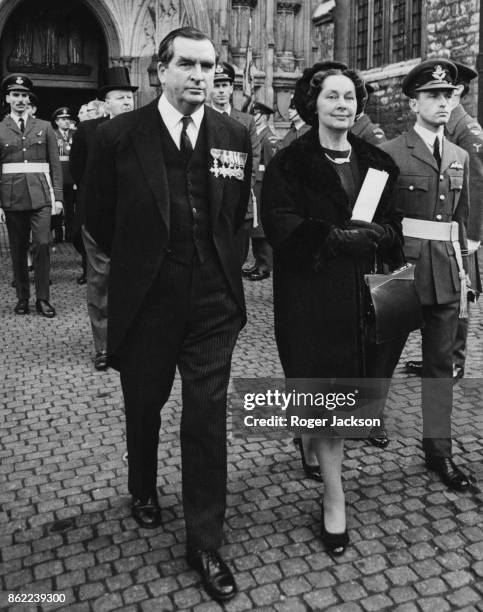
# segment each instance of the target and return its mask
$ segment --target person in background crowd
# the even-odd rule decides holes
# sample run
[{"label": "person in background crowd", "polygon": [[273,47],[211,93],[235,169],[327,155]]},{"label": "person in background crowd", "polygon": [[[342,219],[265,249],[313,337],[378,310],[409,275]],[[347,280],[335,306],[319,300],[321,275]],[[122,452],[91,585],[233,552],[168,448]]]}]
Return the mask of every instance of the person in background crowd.
[{"label": "person in background crowd", "polygon": [[29,100],[27,106],[27,110],[29,114],[33,117],[36,117],[38,109],[39,101],[37,95],[30,91],[29,96]]},{"label": "person in background crowd", "polygon": [[50,227],[51,213],[58,214],[62,211],[62,174],[55,134],[50,124],[31,116],[28,112],[29,95],[33,86],[31,79],[24,74],[11,74],[2,81],[1,89],[10,107],[10,112],[0,124],[1,199],[0,220],[6,220],[16,291],[18,300],[13,312],[19,315],[29,314],[30,289],[28,273],[27,254],[31,233],[36,295],[36,311],[43,316],[51,319],[57,312],[49,302],[50,240]]},{"label": "person in background crowd", "polygon": [[[363,82],[359,75],[339,62],[321,62],[305,70],[295,87],[294,101],[298,115],[313,128],[278,152],[267,167],[262,190],[262,220],[266,235],[274,250],[274,314],[275,334],[280,358],[286,379],[312,379],[316,385],[318,379],[337,378],[390,378],[399,357],[403,341],[376,345],[366,337],[362,324],[364,274],[373,270],[376,257],[379,267],[384,263],[396,268],[402,260],[401,219],[393,207],[397,168],[388,155],[349,133],[357,112],[361,112],[364,94]],[[321,524],[321,537],[328,551],[334,555],[342,555],[350,541],[346,526],[345,500],[342,482],[343,439],[335,429],[329,427],[324,437],[302,436],[318,459],[324,484]],[[351,220],[352,208],[369,167],[389,173],[389,178],[371,223]]]},{"label": "person in background crowd", "polygon": [[86,107],[87,119],[94,119],[105,116],[105,110],[103,101],[98,99],[94,99],[87,103]]},{"label": "person in background crowd", "polygon": [[79,122],[82,122],[89,119],[89,117],[87,111],[87,104],[83,104],[79,109],[78,114],[78,118]]},{"label": "person in background crowd", "polygon": [[254,219],[255,215],[259,216],[255,210],[258,205],[254,196],[254,190],[260,157],[260,142],[258,137],[254,120],[251,115],[234,108],[231,103],[233,92],[235,76],[235,71],[233,67],[225,61],[216,65],[214,80],[214,85],[210,93],[210,103],[212,108],[220,113],[224,113],[236,120],[249,130],[252,147],[253,162],[251,188],[252,190],[248,206],[244,223],[240,229],[237,238],[236,237],[240,253],[241,265],[245,263],[249,251],[250,237],[254,224]]},{"label": "person in background crowd", "polygon": [[379,124],[374,124],[366,113],[365,111],[370,95],[374,92],[374,88],[370,84],[365,83],[366,96],[364,101],[363,110],[357,117],[351,132],[355,135],[369,143],[377,146],[378,145],[386,141],[385,134]]},{"label": "person in background crowd", "polygon": [[85,174],[88,160],[94,146],[96,128],[105,121],[119,115],[134,110],[134,98],[133,94],[139,87],[131,85],[128,70],[124,67],[111,67],[106,70],[104,85],[98,90],[98,97],[104,99],[103,103],[107,116],[100,117],[80,123],[73,141],[70,158],[70,169],[73,177],[78,187],[78,204],[76,214],[76,227],[81,229],[86,255],[87,279],[87,297],[88,311],[92,329],[95,349],[94,366],[99,372],[107,369],[107,343],[109,258],[106,254],[98,245],[85,226],[86,193],[89,187],[86,182]]},{"label": "person in background crowd", "polygon": [[[468,318],[459,318],[453,357],[453,378],[456,380],[464,376],[468,327],[468,321],[470,313],[470,302],[478,298],[481,288],[481,281],[478,262],[478,251],[483,235],[483,130],[478,121],[470,116],[464,109],[461,103],[462,98],[468,93],[470,81],[477,77],[477,72],[471,68],[458,62],[454,62],[458,70],[456,85],[451,101],[452,109],[449,121],[445,127],[445,135],[450,141],[464,149],[469,155],[469,171],[470,209],[467,228],[468,260],[468,270],[471,283],[468,292]],[[407,370],[421,375],[422,369],[422,361],[408,361],[406,365]]]},{"label": "person in background crowd", "polygon": [[416,118],[414,127],[400,136],[381,145],[381,149],[389,154],[400,170],[395,202],[398,211],[404,215],[403,228],[405,239],[404,252],[408,261],[415,264],[415,283],[422,305],[425,325],[421,331],[422,341],[422,377],[423,449],[427,466],[436,472],[450,489],[464,492],[470,485],[469,477],[452,461],[451,418],[453,398],[453,351],[459,316],[465,316],[466,304],[466,274],[460,252],[467,249],[466,227],[469,210],[469,160],[466,152],[449,141],[444,135],[444,129],[450,119],[452,94],[457,87],[457,67],[445,58],[433,58],[417,64],[403,79],[402,89]]},{"label": "person in background crowd", "polygon": [[[64,209],[63,220],[61,214],[54,217],[57,220],[51,225],[54,232],[54,242],[61,242],[65,239],[66,242],[71,242],[73,234],[74,200],[74,182],[69,169],[69,158],[73,137],[73,132],[70,127],[70,121],[72,117],[72,113],[68,107],[61,107],[52,114],[52,123],[55,127],[54,131],[56,135],[62,169],[63,183]],[[62,224],[64,220],[65,230],[65,236]]]},{"label": "person in background crowd", "polygon": [[[257,134],[260,144],[260,159],[254,189],[254,196],[259,206],[261,202],[261,193],[262,183],[266,165],[276,153],[279,142],[279,137],[270,129],[269,122],[270,117],[273,113],[273,109],[264,104],[256,101],[252,106],[251,111],[255,122]],[[254,264],[248,267],[244,266],[242,270],[243,275],[251,281],[259,281],[269,277],[272,269],[272,249],[265,237],[260,219],[258,219],[258,225],[252,229],[251,236],[252,251],[254,258]]]},{"label": "person in background crowd", "polygon": [[289,129],[279,144],[279,149],[285,148],[287,146],[294,140],[298,138],[310,130],[310,126],[308,126],[300,116],[295,107],[293,94],[290,99],[290,102],[288,110],[288,115],[291,125]]},{"label": "person in background crowd", "polygon": [[98,126],[95,150],[88,163],[87,230],[111,258],[108,340],[110,363],[119,369],[125,403],[128,458],[128,485],[132,498],[132,515],[141,527],[154,528],[161,526],[161,512],[156,489],[161,408],[169,398],[177,366],[181,377],[183,401],[180,432],[184,515],[187,533],[186,550],[188,564],[200,574],[206,591],[217,601],[229,601],[237,592],[236,580],[217,550],[222,544],[226,496],[226,404],[232,352],[246,318],[239,255],[233,238],[244,219],[250,189],[251,147],[248,131],[238,122],[204,105],[215,74],[216,53],[212,40],[198,30],[187,27],[172,31],[160,42],[158,74],[164,93],[151,104]]}]

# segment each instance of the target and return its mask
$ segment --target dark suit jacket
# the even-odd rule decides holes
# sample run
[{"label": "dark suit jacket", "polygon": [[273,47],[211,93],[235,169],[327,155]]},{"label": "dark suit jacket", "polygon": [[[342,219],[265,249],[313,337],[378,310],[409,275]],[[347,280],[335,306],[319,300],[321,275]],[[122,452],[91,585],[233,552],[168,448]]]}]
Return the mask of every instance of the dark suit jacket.
[{"label": "dark suit jacket", "polygon": [[[464,150],[445,139],[443,145],[441,170],[437,165],[431,151],[415,131],[412,129],[396,138],[383,144],[379,147],[390,155],[399,168],[400,172],[397,185],[395,205],[398,212],[406,217],[439,222],[458,221],[461,249],[467,249],[466,229],[469,210],[468,155]],[[451,303],[459,300],[460,284],[456,259],[453,246],[450,241],[432,241],[409,237],[405,237],[404,251],[408,261],[416,264],[415,275],[415,282],[422,303],[426,305]]]},{"label": "dark suit jacket", "polygon": [[[163,158],[158,99],[146,106],[115,118],[98,127],[92,152],[89,156],[86,177],[86,223],[88,231],[103,250],[110,255],[108,350],[111,356],[115,356],[167,254],[170,222],[169,189]],[[230,118],[206,106],[204,120],[207,138],[207,157],[213,149],[242,152],[247,154],[243,180],[209,172],[209,202],[213,241],[229,286],[244,316],[245,307],[238,252],[235,246],[234,235],[244,219],[249,194],[252,161],[249,134],[245,128]],[[176,308],[176,304],[171,304],[170,309]]]},{"label": "dark suit jacket", "polygon": [[78,186],[75,222],[75,228],[78,229],[85,223],[85,183],[82,179],[86,170],[88,155],[92,148],[95,140],[95,133],[97,126],[106,121],[108,117],[102,117],[89,120],[80,123],[74,135],[69,158],[69,167],[74,183]]},{"label": "dark suit jacket", "polygon": [[[0,124],[0,164],[29,162],[34,163],[48,163],[50,168],[50,179],[52,184],[55,200],[63,201],[62,173],[55,133],[49,122],[31,117],[27,119],[23,141],[21,131],[12,117],[8,114]],[[36,209],[52,205],[50,188],[46,176],[42,173],[8,173],[1,175],[1,206],[10,211],[18,211]]]}]

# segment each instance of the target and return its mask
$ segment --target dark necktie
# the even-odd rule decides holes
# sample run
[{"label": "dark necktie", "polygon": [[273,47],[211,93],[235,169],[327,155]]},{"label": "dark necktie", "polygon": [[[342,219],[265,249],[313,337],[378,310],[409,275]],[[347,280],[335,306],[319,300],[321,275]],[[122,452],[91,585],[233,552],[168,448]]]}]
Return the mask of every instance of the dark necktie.
[{"label": "dark necktie", "polygon": [[439,139],[437,136],[434,142],[433,155],[437,163],[438,167],[439,169],[441,165],[441,157],[440,150]]},{"label": "dark necktie", "polygon": [[187,128],[192,120],[190,116],[184,116],[182,119],[183,126],[182,128],[180,142],[180,151],[183,157],[188,162],[193,152],[192,144],[189,137],[187,133]]},{"label": "dark necktie", "polygon": [[20,117],[19,120],[19,126],[22,133],[24,133],[25,127],[25,123],[23,117]]}]

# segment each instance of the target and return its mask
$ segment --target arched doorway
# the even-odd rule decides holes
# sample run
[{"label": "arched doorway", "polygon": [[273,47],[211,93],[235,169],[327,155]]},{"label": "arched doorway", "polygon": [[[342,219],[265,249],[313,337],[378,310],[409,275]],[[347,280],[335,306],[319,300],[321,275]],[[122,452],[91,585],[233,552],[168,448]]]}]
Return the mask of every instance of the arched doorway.
[{"label": "arched doorway", "polygon": [[97,18],[83,0],[23,0],[18,2],[7,18],[0,41],[0,50],[2,78],[13,72],[22,72],[27,74],[33,81],[39,100],[38,116],[45,119],[50,119],[52,112],[60,106],[69,106],[76,115],[80,106],[96,96],[101,71],[108,65],[108,55],[105,37]]}]

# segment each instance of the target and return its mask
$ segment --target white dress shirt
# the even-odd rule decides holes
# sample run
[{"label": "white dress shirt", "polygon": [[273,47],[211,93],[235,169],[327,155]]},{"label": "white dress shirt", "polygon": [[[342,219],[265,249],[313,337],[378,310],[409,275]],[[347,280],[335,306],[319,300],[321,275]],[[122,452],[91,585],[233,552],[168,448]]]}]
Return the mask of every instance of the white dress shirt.
[{"label": "white dress shirt", "polygon": [[20,116],[16,114],[12,113],[10,113],[11,118],[14,120],[20,130],[20,123],[19,121],[22,117],[24,121],[24,126],[28,125],[27,124],[27,120],[30,116],[28,112],[26,111]]},{"label": "white dress shirt", "polygon": [[439,148],[441,157],[442,157],[443,147],[443,141],[444,135],[443,131],[445,127],[441,126],[441,130],[437,133],[431,131],[417,123],[414,126],[415,132],[420,136],[433,155],[434,149],[434,143],[437,137],[439,140]]},{"label": "white dress shirt", "polygon": [[[182,123],[183,115],[169,102],[164,94],[162,94],[158,104],[158,109],[162,119],[178,149],[180,149],[181,132],[183,125]],[[187,127],[187,134],[192,144],[193,150],[195,147],[200,128],[204,115],[204,105],[200,105],[202,106],[191,115],[192,120]]]}]

